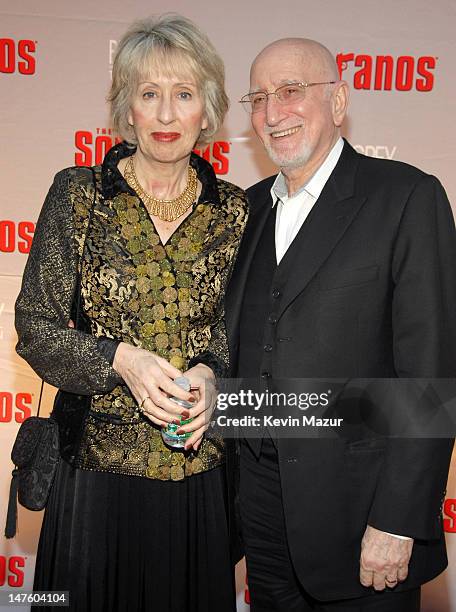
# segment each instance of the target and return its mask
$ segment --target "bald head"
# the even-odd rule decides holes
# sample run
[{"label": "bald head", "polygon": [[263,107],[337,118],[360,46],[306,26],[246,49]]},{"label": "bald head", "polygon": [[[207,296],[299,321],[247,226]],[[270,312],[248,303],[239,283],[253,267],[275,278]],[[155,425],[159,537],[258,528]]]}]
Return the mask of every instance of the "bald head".
[{"label": "bald head", "polygon": [[345,116],[348,102],[348,85],[340,79],[335,59],[327,48],[314,40],[302,38],[286,38],[271,43],[259,53],[252,64],[250,76],[250,97],[252,126],[265,147],[272,161],[279,166],[286,177],[289,194],[306,182],[322,164],[340,136],[340,127]]},{"label": "bald head", "polygon": [[251,81],[254,76],[257,68],[265,63],[279,63],[285,60],[291,62],[297,62],[301,64],[309,74],[307,80],[314,80],[337,81],[339,77],[336,61],[331,53],[325,46],[318,42],[310,39],[302,38],[285,38],[273,42],[266,46],[256,57],[251,68]]}]

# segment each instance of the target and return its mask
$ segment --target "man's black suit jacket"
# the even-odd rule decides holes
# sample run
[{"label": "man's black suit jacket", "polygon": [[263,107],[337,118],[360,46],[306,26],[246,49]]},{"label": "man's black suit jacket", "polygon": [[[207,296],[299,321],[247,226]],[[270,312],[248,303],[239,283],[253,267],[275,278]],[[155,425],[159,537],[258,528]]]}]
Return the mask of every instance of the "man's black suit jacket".
[{"label": "man's black suit jacket", "polygon": [[[445,192],[437,179],[403,163],[374,159],[359,154],[345,141],[341,157],[315,205],[296,238],[299,248],[286,253],[294,258],[281,294],[273,353],[272,379],[344,377],[353,378],[456,378],[456,243],[453,217]],[[325,439],[281,439],[277,440],[288,539],[295,570],[304,588],[316,598],[326,600],[366,595],[358,577],[361,539],[367,524],[388,532],[415,538],[408,580],[397,589],[410,588],[431,579],[447,566],[441,515],[453,439],[389,439],[373,437],[355,440]],[[240,314],[250,263],[272,204],[270,189],[275,177],[270,177],[249,188],[250,216],[226,298],[226,319],[233,376],[243,377],[237,370]]]}]

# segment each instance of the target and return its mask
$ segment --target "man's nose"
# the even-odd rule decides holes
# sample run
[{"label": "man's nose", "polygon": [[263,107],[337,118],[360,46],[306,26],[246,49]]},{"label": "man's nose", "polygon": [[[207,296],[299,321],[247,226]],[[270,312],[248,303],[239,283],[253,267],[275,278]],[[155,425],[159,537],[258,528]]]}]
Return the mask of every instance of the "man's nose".
[{"label": "man's nose", "polygon": [[284,109],[278,100],[276,95],[271,94],[267,96],[266,105],[266,121],[268,125],[275,125],[283,119]]}]

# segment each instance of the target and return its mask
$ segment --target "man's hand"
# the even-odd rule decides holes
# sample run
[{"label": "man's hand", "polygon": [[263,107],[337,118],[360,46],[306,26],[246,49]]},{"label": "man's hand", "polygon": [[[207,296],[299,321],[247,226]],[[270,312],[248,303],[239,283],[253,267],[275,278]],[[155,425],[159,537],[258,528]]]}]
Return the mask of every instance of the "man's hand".
[{"label": "man's hand", "polygon": [[361,545],[360,570],[360,580],[362,585],[366,587],[372,586],[378,591],[383,591],[386,587],[393,588],[400,582],[404,581],[408,574],[408,566],[413,546],[413,539],[403,540],[368,525],[364,534]]}]

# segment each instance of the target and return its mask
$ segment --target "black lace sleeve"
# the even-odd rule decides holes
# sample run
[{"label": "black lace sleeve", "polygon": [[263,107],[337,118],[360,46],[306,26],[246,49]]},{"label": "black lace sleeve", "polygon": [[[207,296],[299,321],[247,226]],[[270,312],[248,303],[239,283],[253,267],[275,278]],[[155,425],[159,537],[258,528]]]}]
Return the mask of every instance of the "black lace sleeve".
[{"label": "black lace sleeve", "polygon": [[70,198],[68,194],[70,175],[67,169],[57,174],[47,196],[38,220],[30,253],[24,272],[21,290],[16,303],[16,328],[19,339],[16,350],[46,382],[63,390],[86,395],[106,393],[122,381],[99,345],[97,339],[84,332],[68,328],[77,275],[78,257]]}]

